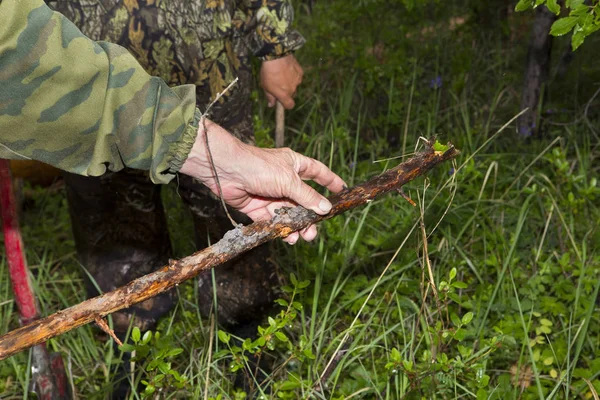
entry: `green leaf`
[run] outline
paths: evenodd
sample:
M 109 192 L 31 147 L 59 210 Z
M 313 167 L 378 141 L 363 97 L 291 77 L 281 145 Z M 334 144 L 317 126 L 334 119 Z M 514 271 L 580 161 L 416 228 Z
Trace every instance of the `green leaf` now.
M 140 330 L 137 326 L 133 328 L 131 335 L 131 337 L 134 342 L 134 343 L 138 343 L 140 340 L 141 334 Z
M 158 369 L 164 374 L 168 374 L 171 368 L 170 363 L 162 362 L 161 361 L 158 365 Z
M 548 0 L 546 4 L 546 6 L 550 12 L 554 13 L 555 15 L 559 15 L 560 13 L 560 7 L 557 2 L 557 0 Z
M 458 328 L 454 334 L 454 339 L 460 342 L 461 341 L 464 339 L 467 333 L 464 329 Z
M 530 0 L 519 0 L 515 8 L 515 11 L 519 12 L 527 10 L 530 8 L 532 8 L 534 3 Z
M 479 388 L 476 395 L 477 400 L 487 400 L 488 398 L 488 392 L 483 388 Z
M 279 390 L 292 390 L 300 387 L 301 386 L 301 382 L 296 381 L 292 381 L 288 380 L 289 381 L 282 382 L 279 386 Z
M 218 336 L 221 342 L 228 344 L 230 340 L 230 335 L 223 331 L 219 330 L 218 332 Z
M 154 393 L 156 389 L 153 385 L 150 385 L 146 387 L 144 391 L 144 395 L 150 395 Z
M 298 282 L 298 281 L 294 273 L 291 273 L 290 276 L 290 280 L 293 286 L 297 286 Z
M 472 321 L 473 317 L 473 313 L 472 312 L 468 312 L 462 316 L 462 322 L 464 325 L 468 324 Z
M 585 39 L 585 34 L 583 30 L 579 30 L 575 32 L 574 33 L 572 37 L 571 43 L 573 50 L 574 51 L 583 44 L 583 43 Z
M 131 352 L 135 350 L 135 346 L 134 346 L 130 344 L 126 343 L 121 346 L 120 347 L 121 351 L 126 352 Z
M 166 356 L 171 357 L 176 356 L 182 353 L 183 351 L 183 349 L 181 348 L 174 348 L 170 350 L 166 353 Z
M 390 358 L 395 362 L 400 362 L 401 360 L 401 355 L 397 348 L 393 348 L 391 352 Z
M 585 0 L 566 0 L 566 4 L 565 4 L 567 8 L 575 9 L 579 7 L 583 4 Z
M 443 144 L 436 140 L 436 141 L 433 146 L 434 151 L 440 152 L 444 152 L 448 150 L 449 148 L 449 146 Z
M 150 331 L 146 331 L 142 338 L 142 343 L 144 344 L 146 344 L 151 340 L 152 336 L 152 332 Z
M 305 280 L 298 283 L 298 288 L 303 289 L 309 286 L 310 284 L 310 280 Z
M 460 281 L 456 281 L 451 284 L 452 287 L 460 289 L 464 289 L 468 288 L 468 285 L 464 282 Z
M 565 17 L 555 21 L 551 27 L 550 34 L 554 36 L 561 36 L 571 31 L 576 24 L 577 24 L 578 18 L 574 17 Z
M 274 301 L 279 305 L 283 307 L 287 307 L 289 303 L 285 300 L 283 299 L 278 299 Z
M 309 359 L 314 360 L 315 358 L 314 354 L 312 353 L 311 349 L 307 348 L 303 350 L 303 355 Z
M 287 336 L 282 332 L 278 331 L 279 332 L 275 332 L 275 336 L 281 341 L 283 342 L 287 342 L 288 340 Z
M 452 268 L 449 274 L 449 280 L 451 281 L 456 277 L 457 273 L 457 269 L 455 268 L 456 267 Z
M 452 313 L 451 318 L 452 321 L 455 326 L 458 327 L 462 326 L 462 322 L 460 318 L 454 313 Z

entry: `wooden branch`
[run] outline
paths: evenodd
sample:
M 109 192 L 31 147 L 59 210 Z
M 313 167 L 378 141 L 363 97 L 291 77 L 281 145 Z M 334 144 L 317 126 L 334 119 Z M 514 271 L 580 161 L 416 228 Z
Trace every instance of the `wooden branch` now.
M 188 257 L 175 261 L 155 272 L 141 277 L 113 291 L 93 298 L 0 336 L 0 360 L 4 359 L 37 344 L 67 332 L 75 328 L 100 319 L 107 315 L 160 294 L 175 286 L 266 242 L 278 238 L 287 236 L 291 233 L 305 228 L 312 224 L 331 218 L 351 209 L 364 204 L 387 192 L 398 189 L 408 182 L 427 172 L 440 163 L 456 157 L 459 153 L 451 144 L 446 152 L 434 151 L 432 145 L 434 138 L 426 143 L 426 150 L 403 163 L 371 179 L 365 183 L 343 191 L 328 198 L 334 206 L 329 214 L 321 216 L 302 207 L 280 209 L 272 220 L 255 222 L 247 226 L 239 225 L 234 229 L 227 232 L 221 240 L 213 245 Z

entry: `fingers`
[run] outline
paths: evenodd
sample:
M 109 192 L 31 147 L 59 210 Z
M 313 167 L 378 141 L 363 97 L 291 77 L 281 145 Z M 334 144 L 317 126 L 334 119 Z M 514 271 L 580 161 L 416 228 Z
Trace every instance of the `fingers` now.
M 307 228 L 299 232 L 301 237 L 306 241 L 310 241 L 314 240 L 317 236 L 318 232 L 316 225 L 312 225 Z
M 303 207 L 311 210 L 320 215 L 325 215 L 331 210 L 332 204 L 327 199 L 301 180 L 297 179 L 298 180 L 292 180 L 289 184 L 287 196 L 290 199 Z
M 295 102 L 292 97 L 288 95 L 287 97 L 279 97 L 278 99 L 281 103 L 285 109 L 289 110 L 294 108 L 295 104 Z
M 295 102 L 293 98 L 294 92 L 291 92 L 283 90 L 276 90 L 278 91 L 274 91 L 271 95 L 274 99 L 278 100 L 284 107 L 284 108 L 289 110 L 290 109 L 294 108 L 295 104 Z M 267 98 L 269 98 L 269 95 L 267 95 Z
M 308 157 L 306 157 L 296 153 L 296 169 L 300 177 L 305 180 L 310 179 L 334 193 L 338 193 L 347 186 L 341 178 L 321 162 Z
M 269 93 L 270 92 L 265 91 L 265 94 L 267 99 L 268 107 L 272 108 L 273 107 L 275 106 L 277 100 L 276 97 Z
M 304 241 L 310 241 L 314 240 L 317 236 L 318 232 L 316 225 L 312 225 L 306 228 L 301 231 L 292 233 L 287 237 L 282 240 L 291 245 L 295 245 L 301 236 Z
M 303 72 L 302 68 L 293 55 L 288 55 L 281 58 L 267 61 L 263 61 L 260 74 L 261 78 L 261 85 L 266 93 L 269 107 L 272 107 L 275 103 L 274 99 L 280 101 L 285 109 L 292 109 L 295 105 L 293 98 L 299 85 L 301 84 L 303 77 Z
M 297 242 L 299 238 L 299 234 L 298 232 L 294 232 L 285 238 L 281 239 L 285 242 L 291 245 L 293 245 Z

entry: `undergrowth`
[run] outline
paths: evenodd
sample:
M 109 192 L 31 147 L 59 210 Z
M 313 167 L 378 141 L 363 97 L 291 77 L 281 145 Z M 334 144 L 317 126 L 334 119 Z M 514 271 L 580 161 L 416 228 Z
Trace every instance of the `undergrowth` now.
M 506 27 L 497 31 L 481 28 L 475 8 L 453 3 L 433 7 L 405 1 L 364 1 L 352 5 L 339 1 L 317 2 L 310 17 L 300 5 L 298 19 L 309 41 L 299 57 L 308 73 L 295 109 L 287 113 L 289 146 L 326 163 L 352 186 L 393 166 L 421 148 L 419 137 L 437 136 L 441 142 L 451 141 L 463 152 L 454 164 L 443 165 L 404 188 L 414 205 L 399 195 L 389 195 L 322 224 L 318 240 L 289 247 L 278 243 L 279 264 L 288 278 L 273 315 L 259 328 L 256 338 L 235 338 L 198 314 L 196 284 L 179 285 L 179 303 L 151 334 L 133 330 L 124 351 L 134 351 L 135 372 L 130 378 L 115 374 L 122 355 L 98 329 L 88 326 L 49 341 L 49 349 L 62 352 L 75 393 L 81 398 L 105 398 L 120 378 L 140 389 L 133 398 L 430 399 L 593 399 L 600 393 L 600 330 L 598 292 L 600 288 L 598 153 L 598 113 L 586 104 L 597 88 L 600 72 L 593 62 L 595 38 L 591 36 L 576 54 L 567 77 L 554 77 L 547 90 L 543 137 L 534 140 L 519 138 L 515 130 L 520 90 L 527 16 L 511 16 Z M 31 188 L 21 222 L 33 279 L 44 315 L 84 300 L 82 268 L 76 261 L 63 192 Z M 27 398 L 29 356 L 26 351 L 0 363 L 0 398 Z M 185 256 L 194 250 L 187 213 L 173 188 L 164 195 L 176 255 Z M 4 260 L 0 272 L 0 319 L 3 333 L 18 326 Z M 258 144 L 271 147 L 274 116 L 257 93 L 255 122 Z M 246 392 L 233 386 L 237 375 L 249 382 Z M 258 371 L 266 362 L 269 371 Z

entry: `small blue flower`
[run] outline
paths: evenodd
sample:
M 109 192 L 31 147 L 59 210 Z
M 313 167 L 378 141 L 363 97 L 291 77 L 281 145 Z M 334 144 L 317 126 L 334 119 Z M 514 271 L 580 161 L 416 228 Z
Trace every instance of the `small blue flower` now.
M 454 168 L 450 168 L 449 172 L 447 173 L 451 176 L 455 174 L 455 170 Z
M 442 87 L 442 80 L 441 76 L 438 75 L 438 76 L 430 81 L 430 83 L 429 87 L 433 89 L 438 89 Z
M 525 137 L 529 137 L 533 135 L 533 131 L 535 127 L 535 125 L 534 123 L 531 127 L 527 127 L 523 126 L 519 127 L 518 131 L 521 136 Z
M 355 168 L 356 164 L 353 160 L 352 163 L 351 161 L 348 165 L 348 168 L 351 170 Z

